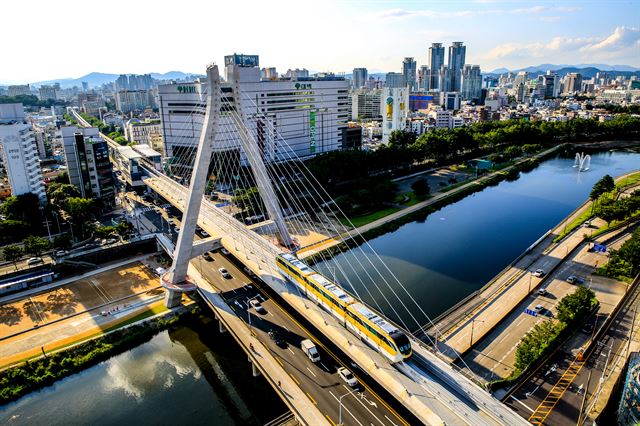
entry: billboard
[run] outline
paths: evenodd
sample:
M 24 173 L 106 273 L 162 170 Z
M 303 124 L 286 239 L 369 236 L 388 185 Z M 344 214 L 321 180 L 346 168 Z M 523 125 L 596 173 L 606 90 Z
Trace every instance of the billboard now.
M 310 152 L 311 154 L 315 153 L 316 149 L 316 122 L 315 111 L 311 110 L 309 112 L 309 124 L 310 128 L 309 132 L 310 136 Z

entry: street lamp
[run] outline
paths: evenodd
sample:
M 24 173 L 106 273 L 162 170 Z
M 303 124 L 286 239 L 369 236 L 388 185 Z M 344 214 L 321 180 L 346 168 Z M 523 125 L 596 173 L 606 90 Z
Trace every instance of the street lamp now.
M 528 295 L 531 291 L 532 278 L 533 272 L 529 270 L 528 273 L 529 271 L 529 282 L 528 293 L 527 293 Z
M 473 340 L 474 324 L 476 321 L 484 323 L 486 321 L 482 320 L 472 319 L 471 331 L 470 342 L 470 348 L 471 348 L 473 344 Z
M 347 393 L 339 397 L 339 420 L 338 424 L 339 426 L 343 425 L 342 418 L 342 399 L 347 396 L 351 395 L 351 393 Z

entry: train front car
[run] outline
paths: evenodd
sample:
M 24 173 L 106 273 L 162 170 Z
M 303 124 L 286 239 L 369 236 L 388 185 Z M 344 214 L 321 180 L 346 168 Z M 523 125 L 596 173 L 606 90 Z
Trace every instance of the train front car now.
M 410 341 L 406 334 L 399 330 L 394 330 L 396 331 L 390 333 L 390 337 L 393 341 L 398 349 L 398 350 L 405 360 L 409 358 L 412 354 L 412 349 Z

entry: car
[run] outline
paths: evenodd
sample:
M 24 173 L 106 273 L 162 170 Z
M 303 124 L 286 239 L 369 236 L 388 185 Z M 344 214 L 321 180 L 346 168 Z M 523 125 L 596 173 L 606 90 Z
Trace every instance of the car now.
M 545 271 L 542 269 L 536 269 L 532 274 L 533 276 L 538 277 L 543 277 L 545 275 Z
M 110 238 L 105 241 L 105 244 L 110 245 L 108 244 L 113 244 L 117 242 L 118 242 L 118 240 L 114 238 Z
M 44 260 L 40 257 L 32 257 L 27 260 L 27 265 L 34 265 L 44 263 Z
M 585 333 L 587 334 L 591 334 L 594 328 L 594 324 L 592 323 L 586 323 L 581 330 Z
M 231 275 L 226 268 L 219 268 L 218 271 L 222 276 L 223 278 L 227 279 L 231 279 L 232 277 Z
M 273 340 L 276 345 L 280 347 L 286 348 L 287 347 L 287 343 L 279 332 L 275 330 L 269 330 L 268 334 L 271 340 Z
M 250 306 L 255 309 L 256 312 L 262 314 L 266 313 L 266 311 L 262 305 L 261 305 L 260 301 L 256 299 L 253 299 L 249 301 Z
M 229 255 L 231 253 L 225 248 L 221 248 L 221 253 L 225 255 Z
M 214 260 L 212 256 L 211 257 L 210 253 L 206 252 L 201 256 L 207 261 L 212 261 Z
M 535 306 L 533 310 L 538 313 L 542 312 L 545 309 L 543 305 L 539 304 Z
M 350 387 L 354 387 L 357 386 L 358 382 L 354 375 L 346 368 L 344 367 L 339 367 L 337 371 L 339 375 Z
M 174 228 L 176 233 L 179 233 L 180 232 L 180 228 L 181 227 L 177 226 Z
M 546 296 L 548 294 L 548 290 L 545 288 L 541 288 L 537 290 L 538 295 L 542 296 Z
M 65 250 L 58 250 L 53 254 L 57 257 L 60 257 L 65 256 L 68 252 Z

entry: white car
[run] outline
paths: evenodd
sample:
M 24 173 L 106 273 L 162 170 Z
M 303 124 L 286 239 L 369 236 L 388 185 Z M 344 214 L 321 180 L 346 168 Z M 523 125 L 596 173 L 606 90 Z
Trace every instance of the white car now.
M 544 310 L 544 306 L 540 304 L 534 307 L 534 311 L 538 313 L 542 312 Z
M 44 260 L 40 257 L 31 257 L 33 258 L 29 258 L 26 263 L 30 266 L 33 265 L 44 263 Z
M 533 276 L 538 277 L 543 277 L 545 275 L 545 271 L 542 269 L 536 269 L 532 274 Z
M 226 268 L 219 268 L 218 271 L 222 276 L 223 278 L 227 279 L 231 279 L 232 277 L 231 275 Z
M 344 367 L 340 367 L 337 371 L 339 375 L 350 387 L 354 387 L 357 386 L 358 382 L 354 375 L 347 369 Z
M 251 307 L 255 309 L 256 312 L 262 314 L 266 313 L 266 311 L 259 301 L 256 299 L 251 299 L 249 303 Z
M 221 248 L 221 250 L 222 254 L 227 255 L 231 254 L 230 253 L 226 248 Z

